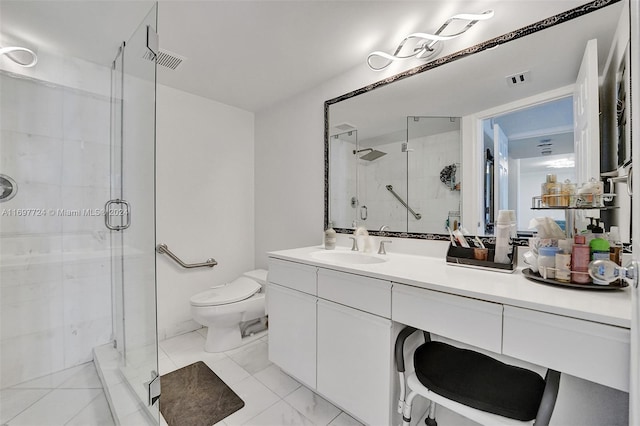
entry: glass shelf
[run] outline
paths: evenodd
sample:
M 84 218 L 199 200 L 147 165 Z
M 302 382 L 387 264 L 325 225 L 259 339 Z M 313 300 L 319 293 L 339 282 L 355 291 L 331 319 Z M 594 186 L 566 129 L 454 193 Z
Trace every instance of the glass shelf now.
M 614 206 L 592 207 L 576 207 L 562 206 L 558 206 L 556 207 L 533 207 L 530 209 L 535 210 L 611 210 L 619 208 L 618 206 Z
M 532 197 L 532 201 L 531 210 L 537 210 L 606 210 L 619 208 L 615 206 L 606 206 L 603 202 L 611 202 L 617 194 L 611 194 L 607 193 L 598 195 L 590 194 L 580 196 L 563 194 L 557 195 L 545 195 L 546 201 L 543 201 L 543 196 L 536 196 Z M 587 195 L 590 200 L 587 200 Z
M 590 196 L 592 204 L 587 204 L 585 199 L 577 200 L 571 197 L 578 197 L 575 195 L 565 195 L 548 196 L 547 201 L 551 201 L 555 204 L 562 204 L 566 201 L 569 204 L 579 203 L 581 205 L 556 205 L 550 206 L 543 204 L 543 196 L 536 196 L 532 197 L 532 210 L 565 210 L 565 234 L 568 239 L 572 239 L 574 235 L 575 211 L 580 210 L 611 210 L 619 208 L 618 206 L 605 206 L 602 202 L 609 202 L 613 200 L 616 194 L 610 194 L 606 194 L 596 195 L 592 194 L 582 195 L 582 197 L 586 197 Z M 553 197 L 562 197 L 556 199 L 554 203 Z

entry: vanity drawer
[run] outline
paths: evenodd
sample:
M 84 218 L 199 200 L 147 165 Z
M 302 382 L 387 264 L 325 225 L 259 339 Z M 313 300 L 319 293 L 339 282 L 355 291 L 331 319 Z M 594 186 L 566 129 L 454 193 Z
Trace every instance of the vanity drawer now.
M 371 278 L 353 274 L 339 272 L 320 268 L 318 271 L 318 297 L 345 305 L 387 318 L 391 318 L 391 282 L 379 279 Z
M 500 353 L 502 345 L 502 305 L 430 290 L 422 289 L 394 283 L 392 294 L 392 320 L 410 326 L 494 352 Z
M 309 294 L 316 295 L 317 288 L 316 284 L 317 268 L 313 266 L 271 258 L 269 260 L 268 281 L 273 283 Z
M 503 353 L 524 360 L 627 392 L 629 391 L 630 335 L 629 329 L 547 313 L 509 306 L 505 306 L 504 319 Z

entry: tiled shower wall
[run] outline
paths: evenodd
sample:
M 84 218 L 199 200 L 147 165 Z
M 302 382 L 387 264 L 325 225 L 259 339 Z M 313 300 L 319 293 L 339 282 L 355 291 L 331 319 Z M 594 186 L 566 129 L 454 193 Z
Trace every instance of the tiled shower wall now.
M 1 100 L 0 109 L 0 173 L 11 176 L 17 183 L 18 193 L 12 200 L 0 204 L 0 384 L 2 388 L 91 360 L 93 347 L 111 340 L 112 329 L 109 238 L 100 212 L 109 196 L 110 133 L 109 70 L 91 64 L 41 55 L 38 71 L 26 70 L 27 76 L 0 69 Z
M 445 225 L 449 211 L 460 211 L 460 191 L 452 190 L 440 181 L 440 172 L 446 166 L 457 163 L 457 182 L 460 178 L 460 131 L 451 131 L 434 135 L 411 139 L 409 143 L 411 151 L 408 156 L 402 152 L 402 141 L 375 147 L 388 154 L 370 162 L 360 161 L 362 176 L 359 192 L 363 193 L 362 201 L 367 205 L 368 217 L 365 226 L 369 229 L 378 229 L 383 225 L 389 226 L 391 230 L 398 230 L 421 233 L 446 233 Z M 421 219 L 417 220 L 400 204 L 386 188 L 386 185 L 392 185 L 395 192 L 417 213 L 421 213 Z
M 460 131 L 451 131 L 438 134 L 410 139 L 409 144 L 412 151 L 408 154 L 402 151 L 402 141 L 381 145 L 374 148 L 387 154 L 372 161 L 357 160 L 358 174 L 358 183 L 356 192 L 356 162 L 353 155 L 355 144 L 339 139 L 331 139 L 330 154 L 331 171 L 330 176 L 330 219 L 335 227 L 351 227 L 354 221 L 370 230 L 386 225 L 393 231 L 425 233 L 446 233 L 446 221 L 450 212 L 460 212 L 460 190 L 452 190 L 440 181 L 440 173 L 443 168 L 452 164 L 457 164 L 456 182 L 460 182 Z M 422 215 L 421 219 L 417 220 L 399 203 L 387 189 L 386 185 L 392 185 L 393 189 L 413 210 Z M 359 204 L 357 208 L 352 207 L 350 201 L 357 191 Z M 366 214 L 366 221 L 361 218 Z M 409 186 L 407 193 L 407 181 Z

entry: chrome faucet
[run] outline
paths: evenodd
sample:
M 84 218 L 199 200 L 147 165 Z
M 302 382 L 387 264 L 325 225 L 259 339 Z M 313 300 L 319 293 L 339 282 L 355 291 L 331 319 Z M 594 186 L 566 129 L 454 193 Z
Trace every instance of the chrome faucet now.
M 357 238 L 355 237 L 349 237 L 349 239 L 351 239 L 353 241 L 351 251 L 357 251 L 359 250 L 357 242 Z
M 388 225 L 382 225 L 379 230 L 381 232 L 383 232 L 389 229 L 390 229 Z
M 392 241 L 390 240 L 381 240 L 379 246 L 378 254 L 385 255 L 387 254 L 385 248 L 384 244 L 387 243 L 392 243 Z

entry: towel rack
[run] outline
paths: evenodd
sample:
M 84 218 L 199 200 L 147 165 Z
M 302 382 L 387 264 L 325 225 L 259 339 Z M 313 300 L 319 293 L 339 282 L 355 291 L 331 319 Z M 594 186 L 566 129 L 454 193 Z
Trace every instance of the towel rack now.
M 393 189 L 392 185 L 386 185 L 386 189 L 393 194 L 398 201 L 413 215 L 416 220 L 420 220 L 422 216 L 421 215 L 420 213 L 417 213 L 410 207 L 408 205 Z
M 158 244 L 156 247 L 156 253 L 164 253 L 177 263 L 184 268 L 210 267 L 214 267 L 218 263 L 212 258 L 208 258 L 205 262 L 201 263 L 196 263 L 188 264 L 184 262 L 179 258 L 175 254 L 169 250 L 167 244 Z

